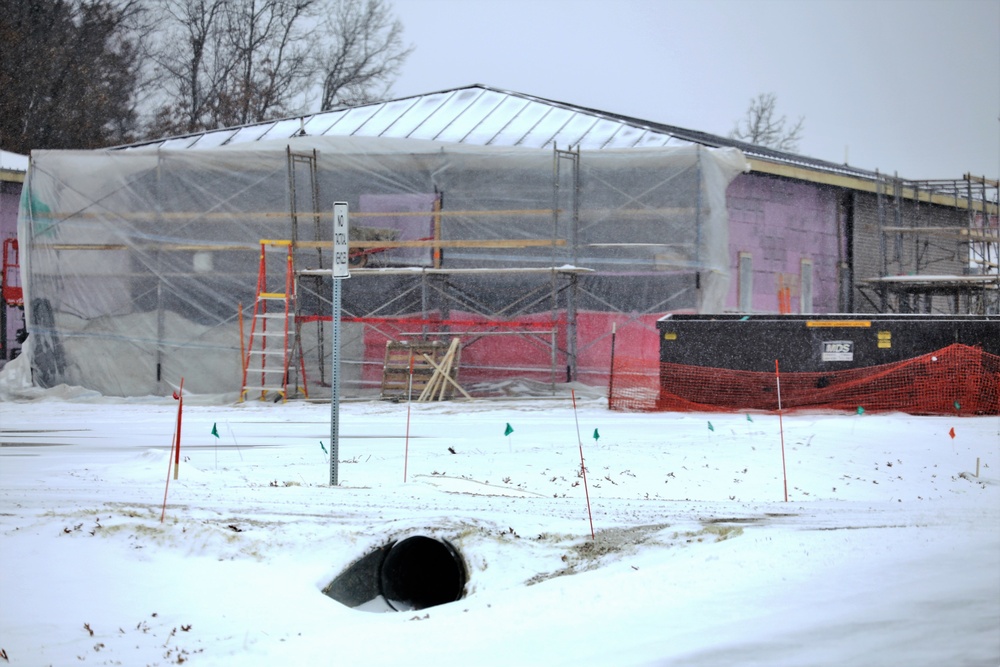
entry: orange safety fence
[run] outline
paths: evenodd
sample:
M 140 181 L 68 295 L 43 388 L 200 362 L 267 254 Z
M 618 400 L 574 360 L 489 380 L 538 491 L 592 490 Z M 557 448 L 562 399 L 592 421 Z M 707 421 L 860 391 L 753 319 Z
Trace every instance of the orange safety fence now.
M 629 412 L 649 412 L 658 411 L 656 406 L 660 391 L 659 367 L 653 363 L 640 357 L 626 357 L 618 354 L 614 359 L 609 384 L 609 407 L 613 410 Z
M 782 410 L 818 410 L 886 412 L 895 411 L 918 415 L 1000 415 L 1000 356 L 990 354 L 977 347 L 954 344 L 937 351 L 895 363 L 831 372 L 784 372 L 780 373 L 781 405 Z M 658 369 L 644 368 L 633 360 L 624 360 L 620 365 L 616 361 L 609 396 L 609 407 L 614 410 L 651 412 L 661 411 L 734 412 L 745 410 L 775 411 L 779 408 L 775 372 L 743 371 L 660 362 Z

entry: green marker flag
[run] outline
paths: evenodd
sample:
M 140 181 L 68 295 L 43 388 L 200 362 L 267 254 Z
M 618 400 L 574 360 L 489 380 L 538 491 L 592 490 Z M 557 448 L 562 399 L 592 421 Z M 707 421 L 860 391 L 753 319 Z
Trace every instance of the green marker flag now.
M 593 436 L 595 442 L 599 440 L 600 436 L 597 428 L 595 428 Z
M 752 423 L 753 421 L 753 420 L 750 415 L 751 414 L 747 414 L 746 417 L 747 421 Z
M 320 441 L 320 445 L 322 450 L 324 453 L 324 454 L 328 454 L 328 452 L 324 445 L 322 441 Z
M 858 415 L 862 415 L 865 411 L 863 407 L 862 406 L 858 406 L 856 411 Z
M 504 433 L 505 436 L 509 436 L 514 430 L 508 422 L 506 426 Z
M 217 424 L 213 422 L 213 427 L 211 431 L 211 434 L 217 438 L 219 438 L 220 437 L 217 429 Z
M 960 403 L 958 401 L 954 401 L 954 406 L 957 411 L 961 409 Z
M 714 427 L 710 421 L 708 423 L 708 428 L 709 430 L 714 432 Z

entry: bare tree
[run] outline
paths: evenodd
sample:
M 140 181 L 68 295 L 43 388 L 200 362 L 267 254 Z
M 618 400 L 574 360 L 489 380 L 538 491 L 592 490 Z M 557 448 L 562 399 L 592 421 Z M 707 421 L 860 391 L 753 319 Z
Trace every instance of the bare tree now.
M 257 122 L 295 112 L 296 101 L 302 102 L 313 76 L 312 65 L 308 49 L 321 0 L 161 0 L 162 29 L 155 55 L 163 93 L 149 129 L 150 135 L 182 133 Z
M 162 18 L 154 48 L 159 93 L 147 131 L 150 136 L 184 133 L 263 121 L 302 112 L 318 93 L 321 108 L 370 102 L 386 94 L 412 49 L 403 45 L 401 23 L 392 16 L 387 0 L 159 0 L 158 15 Z
M 734 139 L 779 150 L 793 152 L 797 150 L 805 121 L 801 116 L 794 125 L 788 122 L 786 116 L 776 117 L 776 95 L 772 93 L 761 93 L 751 101 L 744 118 L 736 123 L 729 136 Z
M 363 104 L 383 99 L 414 47 L 403 44 L 403 27 L 399 20 L 393 18 L 390 8 L 384 0 L 335 0 L 334 6 L 321 25 L 321 32 L 329 44 L 320 53 L 316 66 L 322 80 L 322 91 L 320 99 L 320 111 L 340 106 Z
M 311 32 L 308 27 L 319 0 L 231 0 L 225 4 L 226 36 L 235 67 L 225 80 L 215 106 L 213 120 L 220 125 L 242 125 L 292 113 L 294 100 L 306 92 L 311 78 L 309 47 Z
M 222 14 L 226 0 L 163 0 L 162 7 L 163 27 L 158 35 L 160 42 L 154 49 L 159 72 L 157 77 L 163 87 L 162 92 L 166 99 L 161 99 L 149 132 L 158 135 L 192 132 L 206 128 L 211 121 L 211 108 L 220 91 L 222 84 L 234 66 L 226 54 Z

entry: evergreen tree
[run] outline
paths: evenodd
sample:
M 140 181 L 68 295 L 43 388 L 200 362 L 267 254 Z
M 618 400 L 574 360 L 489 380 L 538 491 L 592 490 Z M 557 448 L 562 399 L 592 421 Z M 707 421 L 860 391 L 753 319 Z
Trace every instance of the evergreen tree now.
M 103 147 L 134 140 L 137 122 L 136 105 L 141 60 L 133 21 L 141 12 L 136 2 L 32 0 L 6 4 L 0 15 L 0 137 L 0 145 L 6 150 L 26 154 L 35 149 L 89 149 Z

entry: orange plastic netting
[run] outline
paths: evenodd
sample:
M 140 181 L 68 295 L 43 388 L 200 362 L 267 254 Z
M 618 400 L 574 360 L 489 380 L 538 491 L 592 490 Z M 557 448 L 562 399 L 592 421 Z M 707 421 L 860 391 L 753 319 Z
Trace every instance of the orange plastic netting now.
M 921 415 L 977 415 L 1000 414 L 1000 356 L 990 354 L 977 347 L 954 344 L 938 351 L 896 363 L 832 372 L 780 373 L 781 409 L 786 410 L 820 409 L 846 411 L 862 410 L 875 412 L 896 411 Z M 625 411 L 677 411 L 734 412 L 744 410 L 772 411 L 779 409 L 776 374 L 666 363 L 660 363 L 658 376 L 634 363 L 624 362 L 614 368 L 609 400 L 610 409 Z

